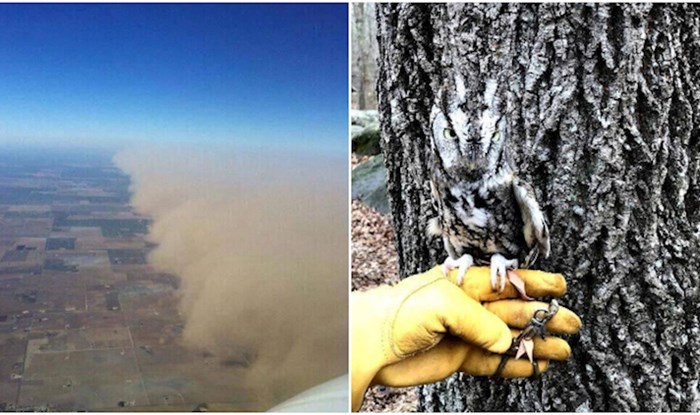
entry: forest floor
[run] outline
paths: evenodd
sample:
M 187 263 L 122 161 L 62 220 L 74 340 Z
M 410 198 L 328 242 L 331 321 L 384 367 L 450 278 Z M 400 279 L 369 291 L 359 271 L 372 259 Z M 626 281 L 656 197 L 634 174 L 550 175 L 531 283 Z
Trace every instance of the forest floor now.
M 393 230 L 389 216 L 382 214 L 356 200 L 352 200 L 352 290 L 366 290 L 382 284 L 394 284 L 399 281 L 398 270 L 398 258 L 394 244 Z M 418 397 L 417 388 L 392 388 L 377 386 L 370 388 L 366 393 L 364 402 L 361 408 L 361 412 L 413 412 L 417 411 Z M 352 154 L 352 168 L 369 157 L 359 157 Z

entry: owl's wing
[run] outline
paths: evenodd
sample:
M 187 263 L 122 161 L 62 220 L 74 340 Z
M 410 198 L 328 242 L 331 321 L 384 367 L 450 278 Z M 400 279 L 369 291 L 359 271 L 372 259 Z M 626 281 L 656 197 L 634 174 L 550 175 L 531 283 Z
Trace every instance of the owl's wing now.
M 523 231 L 524 237 L 530 251 L 525 262 L 526 267 L 530 265 L 536 260 L 538 254 L 548 258 L 550 250 L 549 230 L 544 216 L 536 199 L 534 191 L 530 184 L 519 179 L 515 178 L 512 185 L 516 200 L 519 206 L 523 223 Z
M 436 217 L 429 219 L 426 229 L 426 234 L 429 236 L 439 236 L 443 239 L 443 243 L 446 250 L 451 258 L 455 259 L 459 258 L 461 254 L 458 254 L 457 251 L 450 241 L 447 235 L 444 231 L 443 226 L 442 213 L 445 212 L 443 204 L 444 196 L 444 190 L 436 184 L 435 179 L 430 180 L 431 195 L 433 207 L 438 214 Z

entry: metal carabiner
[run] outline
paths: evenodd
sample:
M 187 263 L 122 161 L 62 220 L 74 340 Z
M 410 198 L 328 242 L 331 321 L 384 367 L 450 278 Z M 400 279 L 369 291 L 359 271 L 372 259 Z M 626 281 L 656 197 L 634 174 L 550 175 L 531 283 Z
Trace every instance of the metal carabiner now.
M 494 375 L 500 377 L 505 366 L 510 356 L 515 356 L 522 340 L 530 340 L 539 334 L 544 341 L 546 332 L 545 328 L 546 324 L 550 321 L 559 310 L 559 304 L 554 298 L 550 303 L 548 309 L 539 309 L 534 312 L 533 317 L 525 328 L 513 339 L 511 347 L 502 357 L 501 361 Z M 536 360 L 532 360 L 533 372 L 535 376 L 539 375 L 539 368 Z

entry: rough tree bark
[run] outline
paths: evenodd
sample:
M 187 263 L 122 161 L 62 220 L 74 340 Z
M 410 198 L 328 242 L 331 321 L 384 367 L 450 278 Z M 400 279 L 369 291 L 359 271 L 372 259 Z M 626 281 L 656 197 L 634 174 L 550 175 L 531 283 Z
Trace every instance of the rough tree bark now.
M 487 74 L 509 84 L 502 98 L 509 109 L 508 144 L 520 175 L 533 184 L 550 226 L 553 252 L 549 259 L 539 261 L 537 267 L 566 275 L 570 290 L 561 302 L 582 316 L 584 324 L 580 334 L 569 339 L 574 354 L 567 363 L 557 363 L 539 379 L 513 380 L 477 379 L 461 375 L 421 388 L 421 411 L 587 411 L 700 411 L 700 340 L 700 100 L 700 9 L 697 5 L 647 4 L 466 4 L 435 5 L 387 4 L 378 6 L 377 15 L 380 51 L 379 106 L 393 220 L 402 276 L 422 271 L 446 257 L 440 242 L 424 234 L 427 219 L 433 216 L 428 185 L 428 117 L 441 79 L 456 70 L 464 74 L 471 99 L 479 101 Z

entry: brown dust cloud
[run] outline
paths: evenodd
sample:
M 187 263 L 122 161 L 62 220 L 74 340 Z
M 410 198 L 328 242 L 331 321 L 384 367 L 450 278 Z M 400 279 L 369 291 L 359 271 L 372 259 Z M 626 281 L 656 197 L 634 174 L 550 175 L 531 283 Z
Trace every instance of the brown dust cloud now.
M 259 401 L 278 402 L 317 384 L 347 372 L 348 234 L 348 183 L 347 160 L 342 157 L 296 154 L 291 151 L 236 151 L 231 149 L 171 148 L 167 149 L 154 147 L 121 151 L 114 161 L 131 179 L 132 204 L 137 211 L 154 219 L 148 237 L 157 246 L 147 258 L 155 269 L 181 277 L 180 311 L 185 321 L 182 341 L 188 347 L 211 353 L 222 362 L 221 371 L 232 365 L 248 367 L 242 380 Z

